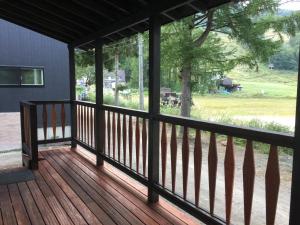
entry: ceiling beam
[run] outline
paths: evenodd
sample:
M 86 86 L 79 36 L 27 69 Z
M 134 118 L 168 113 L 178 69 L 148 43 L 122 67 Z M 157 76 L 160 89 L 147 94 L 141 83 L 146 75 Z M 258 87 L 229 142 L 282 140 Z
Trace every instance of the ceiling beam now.
M 0 8 L 1 18 L 2 18 L 7 21 L 15 24 L 25 28 L 41 34 L 46 36 L 50 38 L 52 38 L 65 43 L 69 43 L 71 40 L 67 38 L 52 32 L 47 29 L 36 24 L 37 25 L 27 25 L 29 24 L 27 20 L 22 18 L 18 17 L 18 15 L 13 15 L 13 16 L 4 11 Z
M 14 3 L 16 1 L 8 1 L 1 3 L 5 5 L 6 4 L 10 6 L 5 6 L 5 8 L 10 9 L 13 11 L 19 12 L 20 16 L 23 17 L 32 19 L 38 23 L 40 23 L 42 25 L 48 25 L 56 29 L 60 30 L 64 33 L 69 33 L 74 35 L 78 37 L 78 36 L 82 35 L 82 32 L 78 31 L 79 30 L 73 28 L 73 29 L 69 26 L 67 26 L 62 23 L 57 22 L 54 20 L 44 15 L 42 15 L 37 11 L 32 8 L 25 5 L 22 5 L 22 7 L 17 7 L 19 6 Z
M 92 41 L 98 37 L 104 37 L 128 28 L 135 25 L 147 20 L 150 16 L 151 15 L 156 12 L 161 13 L 168 11 L 171 9 L 175 9 L 182 6 L 187 4 L 193 1 L 194 0 L 177 0 L 169 1 L 165 0 L 156 3 L 150 7 L 144 10 L 142 10 L 138 13 L 116 22 L 112 24 L 107 28 L 99 30 L 95 32 L 88 34 L 88 35 L 73 42 L 73 45 L 76 47 L 87 43 Z
M 67 12 L 63 13 L 61 10 L 51 6 L 51 5 L 46 6 L 46 7 L 41 4 L 40 5 L 41 1 L 32 0 L 28 1 L 24 0 L 20 0 L 24 3 L 23 4 L 31 5 L 30 6 L 40 10 L 45 13 L 47 14 L 43 16 L 47 16 L 51 15 L 62 20 L 70 23 L 83 29 L 88 32 L 89 31 L 91 32 L 94 28 L 95 27 L 91 27 L 90 24 L 86 23 L 87 24 L 83 24 L 81 19 L 72 15 L 70 17 L 70 13 L 69 16 Z
M 78 0 L 73 0 L 74 2 L 80 6 L 96 13 L 97 14 L 98 14 L 101 16 L 106 17 L 113 21 L 120 18 L 123 15 L 121 15 L 115 12 L 117 11 L 111 10 L 103 5 L 104 4 L 98 3 L 100 2 L 97 3 L 92 0 L 84 0 L 86 1 Z
M 109 16 L 105 16 L 105 15 L 100 16 L 92 11 L 84 9 L 81 7 L 76 7 L 77 5 L 72 2 L 68 1 L 52 0 L 45 0 L 46 2 L 50 4 L 54 7 L 70 13 L 77 17 L 80 17 L 85 20 L 99 27 L 100 23 L 99 21 L 103 21 L 108 20 L 107 23 L 110 21 L 111 22 L 115 21 Z

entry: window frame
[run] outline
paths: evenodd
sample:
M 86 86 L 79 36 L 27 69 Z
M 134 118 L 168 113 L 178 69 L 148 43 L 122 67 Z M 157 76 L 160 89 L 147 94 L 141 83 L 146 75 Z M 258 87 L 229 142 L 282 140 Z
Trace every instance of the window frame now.
M 0 70 L 1 68 L 12 69 L 17 69 L 21 71 L 23 69 L 38 69 L 42 71 L 42 78 L 43 84 L 31 84 L 25 85 L 27 84 L 22 84 L 21 81 L 22 73 L 18 74 L 20 80 L 19 84 L 0 84 L 0 88 L 10 88 L 8 87 L 15 88 L 41 88 L 45 87 L 45 75 L 44 71 L 45 71 L 43 66 L 18 66 L 4 65 L 0 65 Z

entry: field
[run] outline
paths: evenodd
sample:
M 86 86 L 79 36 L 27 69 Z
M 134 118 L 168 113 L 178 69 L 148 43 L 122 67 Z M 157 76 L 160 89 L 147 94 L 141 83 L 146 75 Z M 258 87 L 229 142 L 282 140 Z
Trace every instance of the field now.
M 294 122 L 296 103 L 297 72 L 291 71 L 282 71 L 270 70 L 262 65 L 258 72 L 242 67 L 238 67 L 226 75 L 233 79 L 235 83 L 241 84 L 242 90 L 230 94 L 226 93 L 199 95 L 201 94 L 193 93 L 193 104 L 191 115 L 193 118 L 240 125 L 264 128 L 274 130 L 286 132 L 293 132 L 294 128 Z M 137 109 L 139 99 L 138 94 L 133 92 L 130 97 L 120 97 L 120 106 Z M 167 114 L 180 115 L 180 107 L 161 106 L 161 112 Z M 113 94 L 105 94 L 105 102 L 109 104 L 113 104 Z M 145 93 L 145 108 L 148 108 L 147 99 L 147 93 Z

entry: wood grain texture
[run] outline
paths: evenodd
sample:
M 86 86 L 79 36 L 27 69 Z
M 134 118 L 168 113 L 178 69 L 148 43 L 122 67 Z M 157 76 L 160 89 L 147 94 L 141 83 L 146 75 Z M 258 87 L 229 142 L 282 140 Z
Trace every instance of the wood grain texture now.
M 81 126 L 80 130 L 81 134 L 80 133 L 81 141 L 85 140 L 84 139 L 84 107 L 82 106 L 80 106 L 81 110 L 80 109 L 81 115 L 81 120 L 80 118 L 81 122 L 80 128 Z
M 121 122 L 120 113 L 117 113 L 117 142 L 118 158 L 119 163 L 121 159 L 120 160 L 121 150 Z
M 200 188 L 201 177 L 202 161 L 202 150 L 201 139 L 201 135 L 200 130 L 197 129 L 196 131 L 194 149 L 194 168 L 195 192 L 195 204 L 198 208 L 199 204 Z
M 124 113 L 123 118 L 123 127 L 122 127 L 123 129 L 122 133 L 123 137 L 122 136 L 123 142 L 123 161 L 124 165 L 126 165 L 126 161 L 127 149 L 127 127 L 126 116 Z
M 147 168 L 146 170 L 147 160 L 147 139 L 148 141 L 147 134 L 147 129 L 146 120 L 144 117 L 142 127 L 142 151 L 143 157 L 142 155 L 143 163 L 143 175 L 146 176 Z
M 116 121 L 115 114 L 113 111 L 112 124 L 112 138 L 113 150 L 112 148 L 113 152 L 113 159 L 115 159 L 116 143 Z
M 188 128 L 186 127 L 185 126 L 183 132 L 182 149 L 182 167 L 183 185 L 183 199 L 186 200 L 187 194 L 188 174 L 189 170 L 188 171 L 189 165 L 189 145 L 188 132 Z
M 217 171 L 217 167 L 218 159 L 217 152 L 216 137 L 215 133 L 211 133 L 210 138 L 209 148 L 208 157 L 208 166 L 209 186 L 209 193 L 210 209 L 210 213 L 213 214 L 214 214 L 215 194 L 216 185 Z
M 227 137 L 227 142 L 225 156 L 224 162 L 225 180 L 225 199 L 226 223 L 229 224 L 231 223 L 232 202 L 234 184 L 235 158 L 234 153 L 233 138 L 230 136 Z
M 65 129 L 66 123 L 65 110 L 65 106 L 62 102 L 61 107 L 61 121 L 62 133 L 62 137 L 65 138 Z
M 176 178 L 177 162 L 177 138 L 176 125 L 172 124 L 171 137 L 170 143 L 171 155 L 171 168 L 172 186 L 172 192 L 175 193 L 176 182 Z
M 90 146 L 94 147 L 94 137 L 93 139 L 94 135 L 94 108 L 90 107 Z
M 56 105 L 54 104 L 52 104 L 51 113 L 51 122 L 53 134 L 53 139 L 56 139 L 56 126 L 57 122 L 56 113 Z
M 265 177 L 266 197 L 266 225 L 274 225 L 275 221 L 277 206 L 279 190 L 280 182 L 280 174 L 278 156 L 278 151 L 277 146 L 275 146 L 271 145 L 269 155 Z
M 135 138 L 136 144 L 135 142 L 136 146 L 136 169 L 137 173 L 139 173 L 139 169 L 140 155 L 140 130 L 139 119 L 140 118 L 136 117 L 136 123 Z
M 129 136 L 128 134 L 129 142 L 129 164 L 131 170 L 132 168 L 132 159 L 133 143 L 133 129 L 132 120 L 132 116 L 129 116 Z
M 252 206 L 254 189 L 255 173 L 255 165 L 254 156 L 253 145 L 251 140 L 247 140 L 245 153 L 244 157 L 243 172 L 243 181 L 244 201 L 244 221 L 245 225 L 250 225 L 251 220 Z
M 166 127 L 166 123 L 162 123 L 161 140 L 161 154 L 162 176 L 162 186 L 165 187 L 166 174 L 167 158 L 167 138 Z
M 111 150 L 110 152 L 111 148 L 111 116 L 109 111 L 107 111 L 107 147 L 108 151 L 107 153 L 110 158 L 111 155 Z
M 84 116 L 84 127 L 83 131 L 84 137 L 84 142 L 87 143 L 87 107 L 85 106 L 83 106 Z
M 91 131 L 90 124 L 91 124 L 90 121 L 91 120 L 90 113 L 91 109 L 90 107 L 86 107 L 87 113 L 86 124 L 87 122 L 87 142 L 86 142 L 89 146 L 90 144 Z
M 81 107 L 80 105 L 76 105 L 77 113 L 77 119 L 76 117 L 77 121 L 77 139 L 80 140 L 81 126 Z
M 47 136 L 48 120 L 47 105 L 45 104 L 43 104 L 42 119 L 43 117 L 43 130 L 44 140 L 47 140 Z

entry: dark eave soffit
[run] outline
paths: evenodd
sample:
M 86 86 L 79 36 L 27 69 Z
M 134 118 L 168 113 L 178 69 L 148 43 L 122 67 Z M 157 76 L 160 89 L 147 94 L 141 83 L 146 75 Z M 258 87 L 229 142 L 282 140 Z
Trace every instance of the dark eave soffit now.
M 160 15 L 162 19 L 162 25 L 193 14 L 199 11 L 204 11 L 232 1 L 230 0 L 129 0 L 85 0 L 87 1 L 73 0 L 62 1 L 56 0 L 0 0 L 0 18 L 40 33 L 71 45 L 75 47 L 88 48 L 93 48 L 95 38 L 102 37 L 106 43 L 130 36 L 136 33 L 148 30 L 148 20 L 151 15 Z

